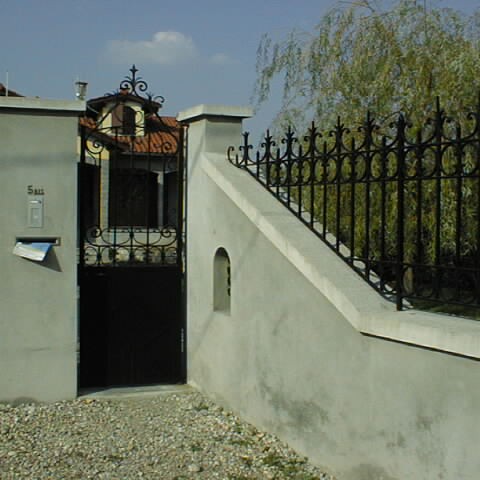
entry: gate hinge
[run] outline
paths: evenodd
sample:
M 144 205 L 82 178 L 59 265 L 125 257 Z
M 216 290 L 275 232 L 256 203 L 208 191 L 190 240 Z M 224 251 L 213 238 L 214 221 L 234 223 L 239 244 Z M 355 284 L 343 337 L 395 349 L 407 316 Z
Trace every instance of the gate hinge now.
M 181 353 L 184 353 L 185 351 L 185 329 L 183 328 L 181 328 Z

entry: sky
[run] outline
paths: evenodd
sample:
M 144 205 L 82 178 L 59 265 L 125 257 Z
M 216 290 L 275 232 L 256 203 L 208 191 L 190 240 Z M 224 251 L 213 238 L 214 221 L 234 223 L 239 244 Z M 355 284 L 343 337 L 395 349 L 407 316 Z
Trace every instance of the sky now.
M 8 74 L 9 87 L 24 95 L 58 99 L 75 99 L 74 83 L 77 79 L 88 82 L 88 99 L 115 91 L 133 64 L 139 69 L 138 73 L 148 84 L 149 92 L 166 97 L 162 113 L 170 115 L 199 104 L 249 105 L 256 78 L 255 68 L 257 47 L 263 34 L 267 33 L 275 39 L 282 39 L 293 29 L 311 31 L 322 16 L 337 3 L 333 0 L 169 0 L 0 0 L 0 82 L 5 83 Z M 257 134 L 268 127 L 280 105 L 279 92 L 257 112 L 255 118 L 246 122 L 245 128 Z M 480 5 L 480 0 L 440 0 L 437 4 L 470 13 Z

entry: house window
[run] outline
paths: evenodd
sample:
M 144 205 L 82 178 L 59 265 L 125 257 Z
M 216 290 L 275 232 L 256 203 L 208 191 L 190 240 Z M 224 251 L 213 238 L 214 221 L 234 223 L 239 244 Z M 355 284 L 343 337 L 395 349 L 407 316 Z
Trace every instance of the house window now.
M 213 292 L 214 296 L 213 301 L 214 311 L 219 311 L 230 314 L 231 304 L 231 268 L 229 255 L 224 248 L 219 248 L 215 253 L 213 269 Z
M 122 133 L 125 135 L 135 135 L 136 131 L 135 113 L 134 109 L 130 107 L 124 106 L 123 112 Z
M 112 128 L 116 130 L 118 134 L 125 135 L 135 135 L 136 131 L 135 111 L 133 108 L 126 106 L 122 104 L 118 104 L 112 111 Z
M 158 226 L 158 177 L 157 173 L 143 169 L 127 168 L 111 168 L 110 173 L 109 214 L 109 225 L 117 227 L 133 226 L 154 228 Z

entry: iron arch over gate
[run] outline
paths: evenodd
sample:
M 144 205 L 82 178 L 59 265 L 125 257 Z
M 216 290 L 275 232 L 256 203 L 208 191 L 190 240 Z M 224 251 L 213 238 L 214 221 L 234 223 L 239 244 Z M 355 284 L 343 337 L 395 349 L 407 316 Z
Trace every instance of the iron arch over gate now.
M 164 99 L 147 93 L 148 86 L 134 65 L 116 92 L 87 101 L 86 116 L 80 119 L 79 208 L 79 285 L 80 289 L 79 318 L 80 353 L 79 384 L 80 388 L 119 385 L 138 385 L 168 382 L 181 382 L 185 380 L 183 287 L 184 269 L 183 213 L 184 153 L 183 130 L 175 118 L 158 115 Z

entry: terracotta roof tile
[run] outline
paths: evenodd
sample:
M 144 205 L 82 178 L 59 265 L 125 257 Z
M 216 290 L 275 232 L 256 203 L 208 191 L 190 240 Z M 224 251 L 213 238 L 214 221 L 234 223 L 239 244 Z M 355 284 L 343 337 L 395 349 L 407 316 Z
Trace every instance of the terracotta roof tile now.
M 114 136 L 106 129 L 98 129 L 94 119 L 86 117 L 81 117 L 79 122 L 80 126 L 86 127 L 95 138 L 105 143 L 116 143 L 124 146 L 125 150 L 128 151 L 132 148 L 132 141 L 134 153 L 174 154 L 177 151 L 180 134 L 180 126 L 175 117 L 162 116 L 151 118 L 151 125 L 155 131 L 147 133 L 143 136 L 132 137 L 127 135 L 122 135 Z
M 19 94 L 20 93 L 13 91 L 15 90 L 8 89 L 8 96 L 15 97 L 23 97 L 23 95 Z M 1 82 L 0 85 L 0 96 L 6 96 L 6 87 Z

